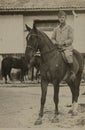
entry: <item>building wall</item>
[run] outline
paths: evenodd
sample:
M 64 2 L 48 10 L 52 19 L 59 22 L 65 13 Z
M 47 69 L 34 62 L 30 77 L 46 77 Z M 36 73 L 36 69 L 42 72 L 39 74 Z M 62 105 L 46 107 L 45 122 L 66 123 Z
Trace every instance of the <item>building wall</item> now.
M 1 16 L 0 14 L 0 53 L 23 53 L 24 51 L 24 43 L 23 45 L 24 41 L 24 36 L 22 35 L 24 35 L 23 20 L 23 16 L 21 15 L 3 15 Z
M 26 30 L 25 25 L 26 24 L 30 26 L 31 28 L 33 24 L 33 21 L 37 19 L 44 20 L 53 20 L 57 19 L 57 15 L 53 14 L 55 15 L 48 14 L 47 16 L 47 14 L 37 15 L 27 16 L 19 15 L 15 14 L 17 15 L 0 15 L 0 51 L 1 55 L 3 53 L 23 53 L 25 52 L 26 44 L 26 35 L 29 33 L 24 30 Z M 81 52 L 85 53 L 85 14 L 83 13 L 79 14 L 78 13 L 78 17 L 74 17 L 71 13 L 71 15 L 69 14 L 67 18 L 67 23 L 71 25 L 74 29 L 74 42 L 73 44 L 74 48 L 75 48 Z M 51 29 L 51 31 L 47 30 L 48 31 L 44 30 L 44 31 L 51 39 L 52 31 Z
M 77 13 L 78 17 L 74 17 L 74 35 L 75 33 L 74 38 L 74 47 L 81 52 L 85 53 L 85 15 L 83 12 L 82 14 L 78 14 Z

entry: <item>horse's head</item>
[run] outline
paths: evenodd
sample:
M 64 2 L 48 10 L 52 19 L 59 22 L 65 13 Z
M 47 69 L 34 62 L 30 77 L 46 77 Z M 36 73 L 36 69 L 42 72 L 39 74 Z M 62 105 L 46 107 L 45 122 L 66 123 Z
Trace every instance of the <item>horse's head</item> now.
M 42 59 L 46 57 L 47 55 L 45 54 L 48 54 L 54 51 L 55 49 L 54 45 L 50 39 L 45 33 L 41 31 L 36 28 L 35 24 L 34 24 L 32 29 L 26 25 L 26 28 L 28 31 L 29 32 L 26 38 L 27 43 L 26 52 L 25 50 L 25 55 L 29 60 L 33 58 L 33 57 L 36 53 L 38 50 L 38 48 L 41 54 Z
M 38 33 L 36 28 L 34 24 L 32 29 L 26 25 L 26 28 L 29 33 L 28 34 L 26 38 L 27 44 L 26 51 L 25 52 L 26 56 L 27 56 L 31 59 L 35 54 L 37 51 L 39 47 L 38 46 L 39 41 L 38 40 L 38 34 L 36 33 Z

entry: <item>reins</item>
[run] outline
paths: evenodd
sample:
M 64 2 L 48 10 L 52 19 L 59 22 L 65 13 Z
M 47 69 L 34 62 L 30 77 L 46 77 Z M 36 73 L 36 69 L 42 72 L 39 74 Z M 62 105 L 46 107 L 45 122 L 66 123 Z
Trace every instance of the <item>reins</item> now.
M 53 48 L 48 51 L 42 52 L 41 53 L 42 55 L 50 53 L 54 51 L 55 49 L 57 52 L 56 48 Z
M 40 52 L 41 56 L 42 55 L 50 53 L 54 51 L 55 49 L 57 53 L 58 50 L 55 48 L 51 48 L 53 49 L 48 50 L 50 51 Z M 27 46 L 27 48 L 31 48 L 35 53 L 37 51 L 31 46 Z
M 50 51 L 41 52 L 41 55 L 47 54 L 53 52 L 56 48 L 55 47 L 49 50 Z M 30 48 L 35 52 L 36 52 L 35 47 L 34 49 L 31 45 L 27 45 L 28 48 Z M 35 34 L 31 34 L 30 36 L 35 36 L 39 38 L 40 38 L 39 35 Z M 56 51 L 57 51 L 57 50 L 56 49 Z

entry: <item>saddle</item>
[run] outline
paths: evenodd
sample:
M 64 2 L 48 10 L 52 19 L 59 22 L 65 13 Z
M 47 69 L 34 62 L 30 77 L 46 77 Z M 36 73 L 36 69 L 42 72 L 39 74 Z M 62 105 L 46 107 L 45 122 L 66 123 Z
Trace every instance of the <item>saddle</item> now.
M 65 55 L 64 50 L 62 47 L 63 46 L 58 45 L 60 46 L 56 45 L 55 46 L 57 50 L 61 55 L 65 63 L 68 63 L 67 59 Z
M 73 59 L 74 61 L 76 59 L 79 63 L 80 66 L 82 64 L 80 64 L 83 58 L 83 57 L 77 50 L 73 49 Z M 64 51 L 60 51 L 63 59 L 65 63 L 69 63 L 68 62 L 65 55 Z M 83 62 L 83 64 L 84 64 L 84 63 Z

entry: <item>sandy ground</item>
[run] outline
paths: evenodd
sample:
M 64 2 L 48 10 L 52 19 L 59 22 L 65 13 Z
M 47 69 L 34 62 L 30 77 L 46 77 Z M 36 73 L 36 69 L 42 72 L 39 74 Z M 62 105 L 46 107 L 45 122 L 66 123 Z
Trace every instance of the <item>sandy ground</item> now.
M 85 95 L 83 95 L 81 94 L 85 92 L 85 87 L 84 85 L 80 87 L 80 93 L 78 109 L 78 114 L 77 116 L 73 116 L 67 112 L 72 108 L 67 107 L 68 104 L 71 104 L 71 93 L 69 87 L 60 87 L 59 100 L 60 98 L 59 105 L 59 109 L 60 115 L 58 115 L 58 120 L 54 123 L 52 122 L 54 115 L 54 111 L 53 92 L 53 88 L 50 84 L 48 87 L 47 99 L 46 102 L 44 112 L 44 116 L 42 120 L 42 124 L 40 125 L 34 125 L 35 121 L 37 120 L 40 106 L 40 101 L 41 91 L 40 84 L 7 84 L 9 85 L 0 84 L 0 126 L 0 130 L 2 130 L 1 128 L 24 128 L 22 129 L 24 130 L 25 128 L 40 129 L 40 128 L 48 130 L 49 129 L 53 129 L 51 130 L 58 128 L 57 130 L 64 129 L 81 129 L 85 128 Z

